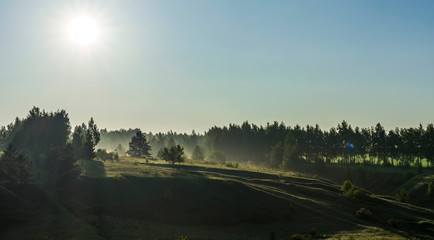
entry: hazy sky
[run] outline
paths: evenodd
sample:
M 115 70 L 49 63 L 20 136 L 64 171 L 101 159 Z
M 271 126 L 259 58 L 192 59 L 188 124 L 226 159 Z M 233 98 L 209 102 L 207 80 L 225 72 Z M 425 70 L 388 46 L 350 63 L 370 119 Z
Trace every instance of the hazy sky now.
M 0 1 L 0 125 L 5 125 L 13 121 L 16 116 L 25 117 L 34 104 L 49 111 L 64 109 L 69 112 L 72 125 L 87 122 L 92 115 L 99 127 L 111 129 L 138 127 L 147 132 L 174 130 L 180 132 L 203 131 L 214 125 L 219 126 L 246 121 L 262 124 L 276 120 L 291 125 L 319 124 L 325 130 L 345 119 L 354 126 L 373 126 L 379 121 L 387 128 L 416 126 L 434 121 L 434 1 L 228 1 L 160 1 L 48 1 Z M 86 15 L 94 18 L 101 28 L 100 39 L 91 46 L 83 47 L 70 42 L 66 31 L 69 20 L 79 15 Z

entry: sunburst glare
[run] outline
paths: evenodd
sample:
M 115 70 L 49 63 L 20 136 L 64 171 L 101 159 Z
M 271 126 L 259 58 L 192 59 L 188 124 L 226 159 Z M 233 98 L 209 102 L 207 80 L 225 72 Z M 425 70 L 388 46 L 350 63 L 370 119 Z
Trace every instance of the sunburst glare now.
M 78 45 L 83 46 L 88 46 L 97 43 L 100 33 L 100 28 L 97 22 L 93 18 L 86 16 L 78 16 L 70 20 L 67 31 L 68 33 L 69 39 Z

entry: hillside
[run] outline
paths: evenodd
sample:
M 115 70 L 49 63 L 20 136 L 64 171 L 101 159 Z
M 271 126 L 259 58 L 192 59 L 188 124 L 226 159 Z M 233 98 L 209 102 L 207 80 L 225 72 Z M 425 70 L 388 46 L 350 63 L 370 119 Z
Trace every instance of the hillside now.
M 350 239 L 350 237 L 362 239 L 405 239 L 413 237 L 417 239 L 430 239 L 434 234 L 434 210 L 394 201 L 390 197 L 375 195 L 361 201 L 347 199 L 341 194 L 340 185 L 328 179 L 294 172 L 281 173 L 270 170 L 255 169 L 242 166 L 238 169 L 215 165 L 200 165 L 186 164 L 173 166 L 162 162 L 153 162 L 146 165 L 142 160 L 125 158 L 118 162 L 85 161 L 81 163 L 85 171 L 79 182 L 73 185 L 52 191 L 39 190 L 40 194 L 38 203 L 33 202 L 34 196 L 26 195 L 21 196 L 23 201 L 28 201 L 37 206 L 32 214 L 27 214 L 25 220 L 4 227 L 0 236 L 3 239 L 66 239 L 70 237 L 77 239 L 174 239 L 178 236 L 188 236 L 188 239 L 270 239 L 272 232 L 279 239 L 290 239 L 291 234 L 300 233 L 306 235 L 314 228 L 317 236 L 326 239 Z M 363 207 L 370 210 L 373 216 L 366 220 L 356 217 L 356 211 Z M 395 227 L 391 227 L 389 222 L 392 217 L 395 221 Z M 0 205 L 5 208 L 5 200 Z

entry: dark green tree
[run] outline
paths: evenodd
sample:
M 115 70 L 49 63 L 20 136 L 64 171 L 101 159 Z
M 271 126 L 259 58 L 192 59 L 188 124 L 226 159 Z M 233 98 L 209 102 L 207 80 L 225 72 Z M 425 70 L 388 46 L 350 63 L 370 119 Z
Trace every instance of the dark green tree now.
M 121 144 L 119 144 L 115 149 L 116 152 L 120 155 L 125 155 L 125 150 Z
M 205 157 L 202 149 L 200 146 L 196 145 L 193 152 L 192 156 L 192 160 L 201 161 L 203 161 Z
M 72 142 L 71 142 L 75 158 L 83 158 L 84 156 L 84 146 L 86 141 L 86 137 L 87 129 L 86 125 L 84 123 L 81 125 L 76 126 L 72 135 Z
M 298 144 L 294 136 L 290 133 L 289 132 L 286 138 L 285 137 L 284 146 L 283 159 L 281 167 L 284 169 L 295 168 L 300 161 L 298 146 Z
M 52 149 L 49 154 L 47 160 L 47 169 L 50 173 L 52 180 L 57 183 L 61 181 L 62 183 L 72 181 L 77 179 L 81 172 L 81 169 L 78 163 L 77 159 L 74 155 L 74 151 L 71 144 L 68 144 L 64 146 L 59 146 Z
M 423 138 L 423 153 L 428 163 L 432 167 L 434 164 L 434 125 L 432 124 L 428 124 Z
M 184 162 L 184 156 L 183 158 L 184 153 L 184 149 L 182 146 L 178 145 L 171 147 L 164 147 L 161 151 L 161 156 L 164 160 L 169 162 L 172 164 Z
M 383 126 L 379 123 L 377 123 L 377 124 L 372 132 L 372 149 L 371 149 L 373 157 L 377 157 L 377 164 L 380 164 L 381 162 L 385 165 L 386 165 L 388 164 L 387 157 L 386 132 Z
M 88 124 L 84 146 L 84 151 L 83 151 L 85 159 L 91 160 L 91 159 L 95 158 L 96 154 L 95 151 L 95 147 L 98 143 L 100 140 L 100 133 L 92 117 L 88 123 Z
M 9 144 L 3 155 L 0 158 L 0 179 L 10 182 L 11 184 L 21 186 L 27 183 L 30 176 L 31 161 L 29 161 L 27 157 L 22 153 L 18 151 L 10 144 Z
M 330 163 L 331 161 L 339 156 L 341 149 L 341 144 L 342 144 L 339 139 L 339 136 L 335 128 L 331 128 L 330 131 L 325 134 L 325 152 L 326 162 Z
M 284 149 L 282 142 L 283 141 L 278 141 L 276 145 L 272 147 L 270 154 L 270 166 L 273 168 L 277 168 L 282 164 Z
M 141 158 L 145 157 L 149 157 L 151 154 L 150 155 L 151 148 L 146 138 L 140 130 L 136 131 L 136 135 L 132 137 L 131 141 L 129 144 L 129 150 L 126 152 L 131 156 Z
M 391 165 L 394 166 L 394 160 L 398 161 L 398 160 L 400 156 L 400 152 L 402 148 L 403 145 L 402 140 L 400 136 L 399 129 L 397 128 L 394 130 L 390 130 L 386 138 L 386 151 L 391 160 Z

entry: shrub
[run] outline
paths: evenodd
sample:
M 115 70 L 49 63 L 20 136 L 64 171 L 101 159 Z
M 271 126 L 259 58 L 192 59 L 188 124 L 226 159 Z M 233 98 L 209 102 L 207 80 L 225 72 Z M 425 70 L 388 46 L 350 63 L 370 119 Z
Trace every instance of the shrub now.
M 350 180 L 346 180 L 346 182 L 345 180 L 341 188 L 341 189 L 344 193 L 345 194 L 354 188 L 354 186 L 351 182 Z
M 164 160 L 169 162 L 172 164 L 184 162 L 184 149 L 182 146 L 178 145 L 167 148 L 169 147 L 164 147 L 161 152 L 161 156 Z
M 427 194 L 431 196 L 434 196 L 434 185 L 432 181 L 431 180 L 428 184 L 427 189 Z
M 233 164 L 235 163 L 227 163 L 226 166 L 232 168 L 238 168 L 239 164 L 237 163 Z
M 106 149 L 97 149 L 96 153 L 96 157 L 99 159 L 104 161 L 109 160 L 113 161 L 114 160 L 119 160 L 119 156 L 117 152 L 107 152 Z
M 356 216 L 359 218 L 363 219 L 368 220 L 372 218 L 372 212 L 369 210 L 365 208 L 360 208 L 360 209 L 356 211 Z
M 294 234 L 291 236 L 291 240 L 304 240 L 305 238 L 303 235 L 299 234 Z
M 402 188 L 401 188 L 399 192 L 395 195 L 395 199 L 398 201 L 403 202 L 408 202 L 408 194 L 407 190 L 406 190 Z
M 357 201 L 361 201 L 366 200 L 367 196 L 363 191 L 356 189 L 358 190 L 354 190 L 354 188 L 352 192 L 351 190 L 351 193 L 349 197 L 352 199 Z
M 341 188 L 342 192 L 343 190 L 343 195 L 347 198 L 354 200 L 359 201 L 365 200 L 367 196 L 366 195 L 363 191 L 356 189 L 350 180 L 346 180 L 343 184 Z

